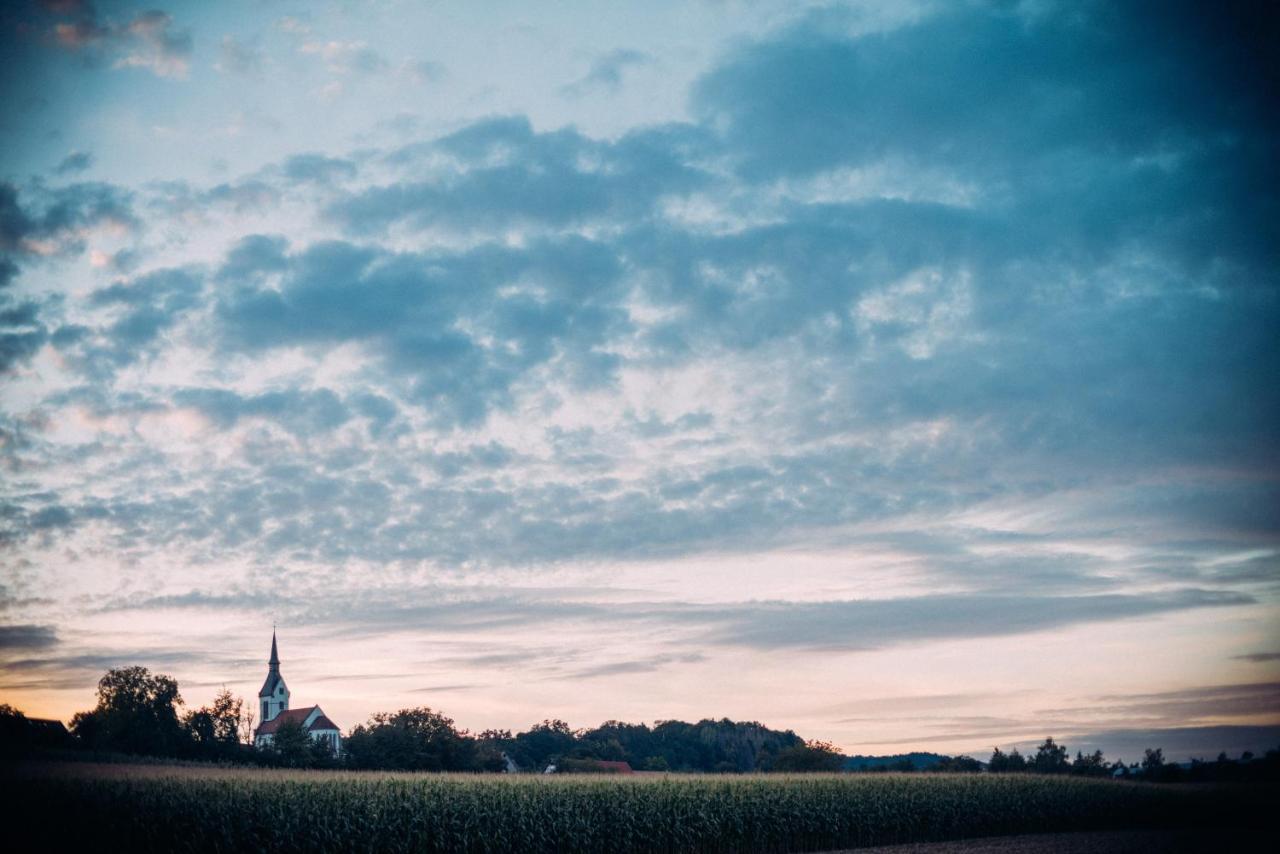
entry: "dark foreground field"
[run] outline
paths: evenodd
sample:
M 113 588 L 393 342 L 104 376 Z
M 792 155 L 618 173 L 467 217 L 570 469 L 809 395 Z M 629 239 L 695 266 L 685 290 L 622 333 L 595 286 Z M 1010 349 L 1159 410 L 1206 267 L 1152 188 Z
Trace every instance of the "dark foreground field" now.
M 814 775 L 798 776 L 514 777 L 270 771 L 169 766 L 94 765 L 85 763 L 6 763 L 0 770 L 0 797 L 11 817 L 19 850 L 246 851 L 403 851 L 662 852 L 817 851 L 967 839 L 966 843 L 918 849 L 932 853 L 1115 850 L 1229 850 L 1242 847 L 1274 800 L 1275 790 L 1261 787 L 1169 786 L 1028 775 Z M 1062 834 L 1030 841 L 1031 847 L 1003 847 L 1014 834 Z M 1206 848 L 1166 848 L 1164 844 L 1197 838 L 1224 843 Z M 1156 831 L 1129 839 L 1127 849 L 1125 835 L 1076 836 L 1087 831 Z

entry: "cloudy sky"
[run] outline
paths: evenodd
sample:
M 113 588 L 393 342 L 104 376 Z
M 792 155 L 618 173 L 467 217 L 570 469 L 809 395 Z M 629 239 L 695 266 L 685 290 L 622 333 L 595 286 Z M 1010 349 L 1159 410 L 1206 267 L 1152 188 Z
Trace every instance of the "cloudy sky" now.
M 1144 745 L 1209 754 L 1280 744 L 1280 308 L 1275 26 L 1245 12 L 1174 3 L 663 3 L 261 2 L 148 6 L 52 0 L 0 12 L 0 655 L 0 698 L 36 715 L 70 718 L 107 667 L 138 663 L 178 677 L 189 705 L 207 702 L 221 684 L 252 697 L 263 679 L 273 621 L 295 705 L 319 704 L 346 729 L 378 710 L 429 704 L 470 727 L 732 716 L 831 740 L 849 752 L 977 751 L 1054 736 L 1133 759 Z

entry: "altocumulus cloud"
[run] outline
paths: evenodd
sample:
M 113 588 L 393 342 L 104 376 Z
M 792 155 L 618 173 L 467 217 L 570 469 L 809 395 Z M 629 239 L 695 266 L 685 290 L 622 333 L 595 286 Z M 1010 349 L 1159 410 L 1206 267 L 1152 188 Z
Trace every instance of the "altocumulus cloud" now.
M 609 566 L 811 545 L 882 556 L 948 592 L 867 600 L 642 603 L 625 609 L 563 597 L 433 598 L 433 587 L 406 584 L 398 602 L 344 595 L 339 606 L 317 583 L 294 586 L 289 613 L 354 632 L 442 626 L 477 632 L 557 621 L 626 621 L 689 632 L 708 648 L 863 650 L 1260 604 L 1276 578 L 1276 462 L 1277 282 L 1276 65 L 1264 27 L 1183 4 L 1119 7 L 1103 3 L 1066 7 L 951 6 L 884 32 L 859 35 L 849 12 L 822 8 L 731 49 L 692 86 L 689 120 L 637 128 L 607 139 L 509 114 L 464 122 L 431 137 L 339 155 L 304 148 L 257 172 L 215 184 L 0 184 L 1 370 L 55 370 L 64 383 L 3 412 L 6 460 L 26 478 L 4 504 L 5 541 L 35 561 L 57 548 L 167 556 L 231 575 L 243 592 L 219 600 L 176 570 L 159 595 L 127 607 L 256 609 L 311 567 L 351 593 L 393 571 L 538 571 L 587 561 Z M 87 16 L 66 22 L 65 46 L 176 75 L 192 51 L 170 18 L 109 22 Z M 27 279 L 82 254 L 89 235 L 105 229 L 165 260 L 79 292 L 17 296 Z M 313 40 L 302 47 L 337 75 L 376 77 L 389 62 L 368 43 Z M 646 55 L 624 50 L 599 56 L 571 94 L 611 93 Z M 634 674 L 701 661 L 678 649 L 577 670 L 582 677 Z M 155 235 L 173 217 L 210 239 L 186 260 Z

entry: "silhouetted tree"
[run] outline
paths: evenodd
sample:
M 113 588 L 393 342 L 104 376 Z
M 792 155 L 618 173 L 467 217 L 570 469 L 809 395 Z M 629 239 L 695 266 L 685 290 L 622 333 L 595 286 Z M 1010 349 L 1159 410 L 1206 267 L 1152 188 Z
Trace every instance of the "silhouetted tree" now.
M 183 720 L 196 754 L 207 758 L 231 759 L 240 752 L 240 734 L 245 723 L 244 702 L 239 698 L 235 697 L 224 687 L 215 697 L 212 705 L 189 712 Z
M 844 761 L 844 756 L 830 743 L 815 740 L 803 744 L 783 748 L 774 757 L 768 769 L 775 772 L 832 772 L 840 770 Z
M 1101 750 L 1096 750 L 1093 754 L 1085 755 L 1078 751 L 1075 760 L 1072 764 L 1070 770 L 1072 774 L 1086 776 L 1104 776 L 1110 773 L 1110 768 Z
M 189 737 L 179 721 L 177 708 L 182 702 L 176 681 L 167 675 L 152 675 L 146 667 L 128 667 L 109 670 L 99 682 L 97 690 L 97 706 L 91 711 L 77 713 L 72 722 L 72 730 L 81 741 L 94 748 L 160 756 L 178 756 L 191 744 Z
M 276 728 L 268 752 L 278 763 L 287 767 L 306 767 L 312 764 L 314 759 L 312 738 L 299 721 L 287 719 Z
M 933 766 L 927 770 L 932 772 L 955 773 L 976 773 L 981 771 L 981 763 L 974 758 L 966 755 L 960 755 L 953 757 L 943 757 Z
M 510 754 L 514 762 L 522 768 L 540 771 L 560 756 L 571 755 L 577 745 L 576 734 L 565 721 L 548 719 L 515 736 L 512 742 Z
M 1016 748 L 1005 754 L 996 746 L 988 763 L 988 771 L 995 773 L 1021 772 L 1026 770 L 1026 761 Z
M 1048 737 L 1037 749 L 1037 753 L 1030 762 L 1030 770 L 1036 773 L 1047 774 L 1064 773 L 1069 770 L 1066 747 L 1057 745 L 1052 737 Z
M 347 763 L 353 767 L 435 771 L 479 770 L 477 741 L 457 730 L 451 718 L 424 707 L 403 709 L 393 714 L 382 713 L 374 714 L 366 724 L 355 727 L 344 741 Z M 502 768 L 500 755 L 495 758 L 491 751 L 484 754 L 491 771 Z

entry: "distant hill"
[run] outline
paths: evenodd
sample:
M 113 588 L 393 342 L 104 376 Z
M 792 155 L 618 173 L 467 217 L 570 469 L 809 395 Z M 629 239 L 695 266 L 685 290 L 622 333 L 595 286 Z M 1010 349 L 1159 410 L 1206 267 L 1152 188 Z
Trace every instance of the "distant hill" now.
M 904 763 L 909 762 L 914 770 L 925 770 L 935 765 L 946 757 L 939 754 L 928 752 L 911 752 L 911 753 L 883 756 L 854 755 L 846 757 L 843 770 L 850 771 L 859 771 L 898 767 L 906 771 Z

